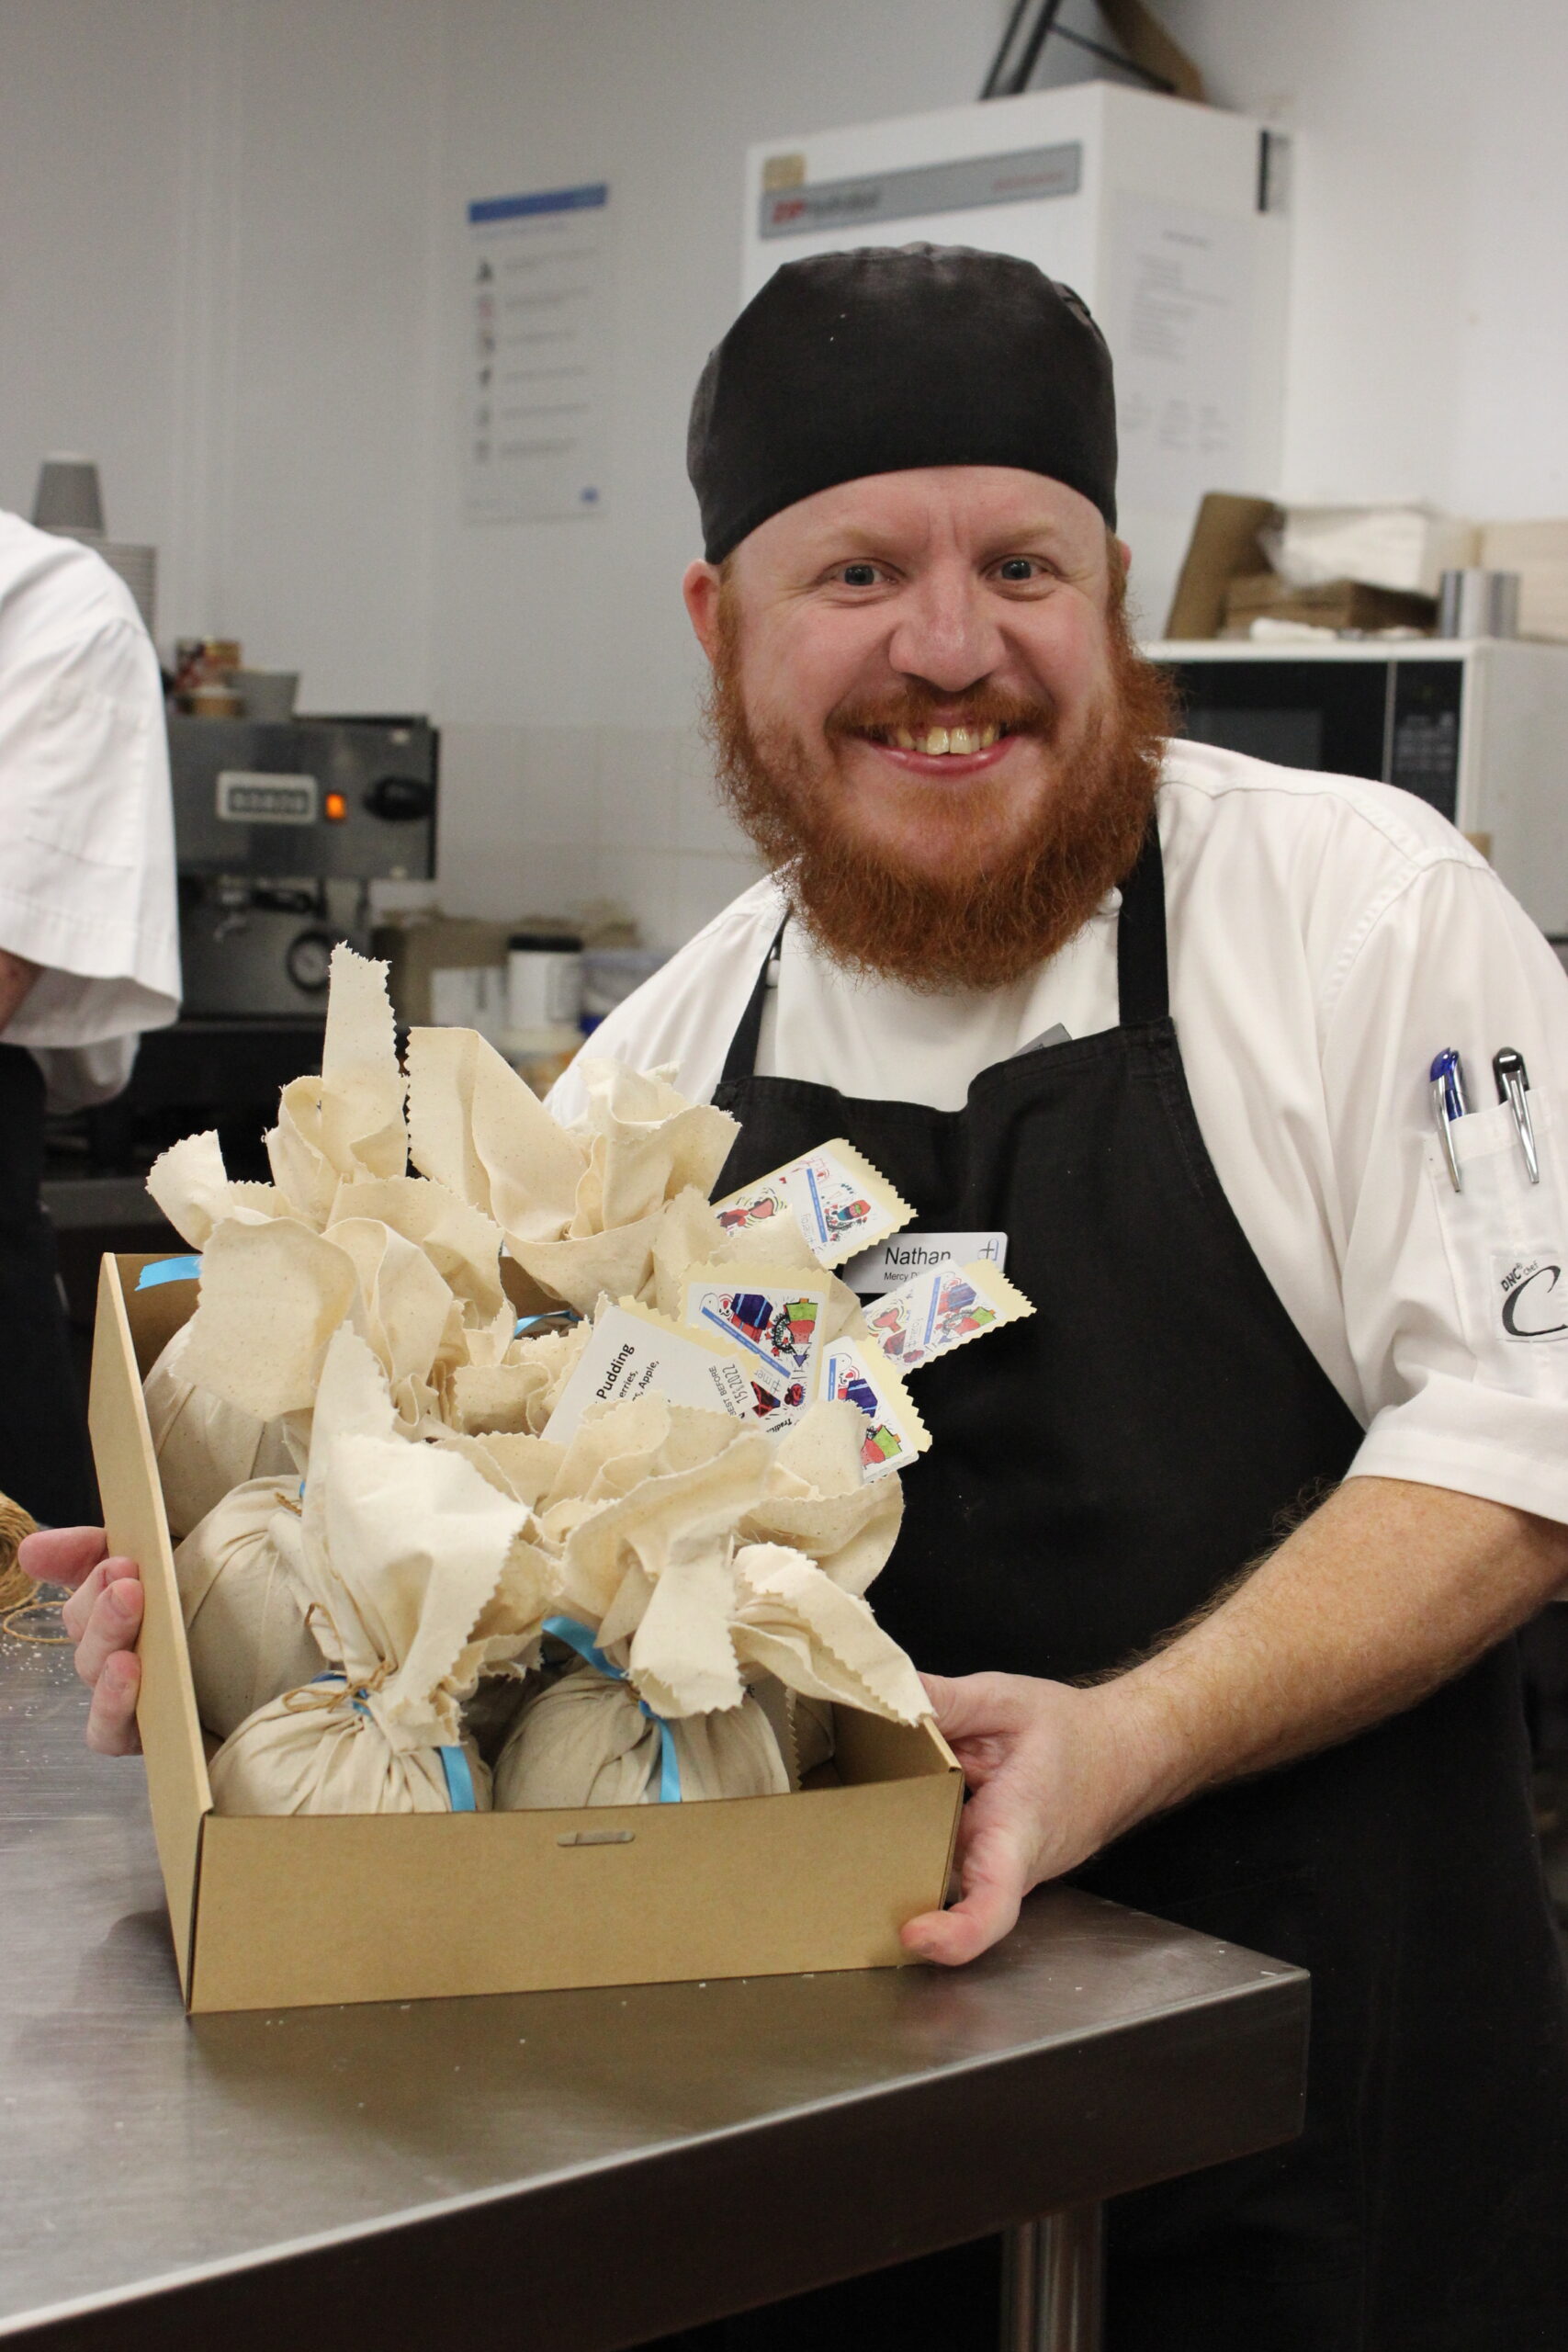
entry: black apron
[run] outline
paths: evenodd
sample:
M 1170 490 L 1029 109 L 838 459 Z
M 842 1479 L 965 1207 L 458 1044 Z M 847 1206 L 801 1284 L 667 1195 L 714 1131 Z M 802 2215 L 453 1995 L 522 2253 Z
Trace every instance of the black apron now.
M 39 1201 L 43 1156 L 45 1086 L 38 1063 L 23 1048 L 0 1045 L 0 1488 L 43 1523 L 68 1524 L 92 1519 L 95 1512 L 81 1403 L 71 1359 L 68 1329 L 58 1289 L 53 1236 Z
M 906 1525 L 872 1597 L 881 1621 L 923 1668 L 953 1676 L 990 1668 L 1066 1679 L 1114 1665 L 1180 1621 L 1344 1476 L 1362 1434 L 1273 1292 L 1220 1185 L 1199 1131 L 1168 1009 L 1162 868 L 1154 829 L 1125 888 L 1118 930 L 1119 1027 L 987 1068 L 954 1113 L 753 1074 L 768 975 L 761 973 L 714 1099 L 743 1123 L 718 1189 L 729 1192 L 838 1134 L 849 1136 L 917 1209 L 917 1230 L 1007 1230 L 1009 1270 L 1037 1314 L 913 1375 L 933 1448 L 908 1473 Z M 1563 1977 L 1535 1844 L 1515 1651 L 1507 1643 L 1419 1706 L 1326 1753 L 1209 1795 L 1134 1831 L 1076 1875 L 1096 1892 L 1310 1969 L 1313 2018 L 1306 2130 L 1296 2144 L 1122 2199 L 1111 2207 L 1107 2342 L 1112 2352 L 1491 2352 L 1568 2345 L 1568 2050 Z M 998 2321 L 982 2290 L 995 2242 L 729 2324 L 737 2342 L 853 2342 L 897 2324 L 907 2342 L 992 2347 Z

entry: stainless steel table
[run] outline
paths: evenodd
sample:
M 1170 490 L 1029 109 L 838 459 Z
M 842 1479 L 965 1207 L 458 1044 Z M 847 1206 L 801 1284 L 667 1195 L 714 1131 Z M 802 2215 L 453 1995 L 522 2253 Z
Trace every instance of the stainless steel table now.
M 181 2010 L 139 1766 L 89 1758 L 69 1653 L 0 1639 L 0 2336 L 48 2347 L 299 2352 L 347 2341 L 440 2352 L 467 2341 L 522 2341 L 545 2352 L 602 2352 L 986 2233 L 1012 2228 L 1012 2340 L 1066 2351 L 1097 2340 L 1097 2201 L 1111 2193 L 1285 2140 L 1299 2127 L 1308 1992 L 1302 1973 L 1063 1888 L 1036 1894 L 1006 1945 L 965 1972 L 880 1972 L 185 2019 Z

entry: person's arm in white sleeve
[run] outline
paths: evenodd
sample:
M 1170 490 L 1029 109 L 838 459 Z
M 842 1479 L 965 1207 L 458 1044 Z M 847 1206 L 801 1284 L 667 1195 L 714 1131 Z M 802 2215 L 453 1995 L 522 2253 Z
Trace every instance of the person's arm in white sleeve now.
M 1568 980 L 1549 944 L 1488 868 L 1455 859 L 1418 876 L 1371 929 L 1327 1012 L 1323 1059 L 1337 1212 L 1343 1223 L 1342 1273 L 1347 1337 L 1361 1380 L 1370 1426 L 1351 1474 L 1430 1482 L 1568 1522 L 1568 1317 L 1535 1316 L 1534 1326 L 1563 1325 L 1544 1338 L 1509 1328 L 1533 1318 L 1506 1317 L 1507 1276 L 1532 1250 L 1563 1272 L 1541 1280 L 1568 1293 Z M 1463 1189 L 1456 1193 L 1438 1135 L 1428 1073 L 1434 1056 L 1450 1046 L 1461 1053 L 1470 1113 L 1455 1130 Z M 1530 1077 L 1529 1105 L 1539 1150 L 1540 1183 L 1531 1183 L 1511 1112 L 1498 1102 L 1492 1057 L 1505 1046 L 1521 1053 Z
M 10 611 L 0 646 L 0 950 L 38 971 L 6 1023 L 6 1042 L 47 1054 L 99 1046 L 174 1020 L 178 1009 L 179 976 L 172 808 L 161 683 L 155 652 L 119 583 L 100 566 L 75 566 L 32 584 L 26 611 Z

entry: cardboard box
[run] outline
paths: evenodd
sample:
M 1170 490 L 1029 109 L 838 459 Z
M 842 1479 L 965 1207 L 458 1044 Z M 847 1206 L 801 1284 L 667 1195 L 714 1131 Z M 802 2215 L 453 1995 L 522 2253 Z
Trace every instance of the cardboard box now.
M 1516 571 L 1520 576 L 1518 629 L 1522 637 L 1560 642 L 1568 640 L 1568 519 L 1543 518 L 1530 521 L 1489 524 L 1483 526 L 1478 561 L 1483 568 Z
M 145 1255 L 103 1259 L 89 1415 L 110 1548 L 140 1561 L 145 1590 L 139 1712 L 153 1824 L 186 2008 L 197 2012 L 900 1965 L 899 1926 L 942 1901 L 962 1797 L 962 1774 L 932 1724 L 909 1728 L 838 1709 L 840 1785 L 770 1798 L 569 1811 L 437 1815 L 228 1816 L 215 1814 L 141 1379 L 196 1304 L 191 1283 L 135 1289 Z
M 1164 631 L 1168 639 L 1209 639 L 1218 637 L 1224 620 L 1226 594 L 1233 581 L 1247 577 L 1272 577 L 1258 541 L 1258 530 L 1278 522 L 1280 511 L 1271 500 L 1231 493 L 1211 492 L 1201 502 Z
M 1429 631 L 1437 616 L 1432 599 L 1344 579 L 1295 587 L 1272 573 L 1235 577 L 1225 590 L 1223 638 L 1247 637 L 1257 617 L 1295 621 L 1328 629 L 1371 631 L 1398 627 Z
M 398 1021 L 405 1026 L 428 1026 L 433 1020 L 432 984 L 436 972 L 444 970 L 493 970 L 503 974 L 507 964 L 509 937 L 514 926 L 507 923 L 442 916 L 421 917 L 378 925 L 372 939 L 373 952 L 389 961 L 389 992 Z
M 1269 566 L 1258 534 L 1278 531 L 1287 523 L 1286 511 L 1267 499 L 1214 492 L 1201 500 L 1164 632 L 1169 640 L 1212 639 L 1224 636 L 1246 636 L 1255 616 L 1296 620 L 1328 628 L 1431 628 L 1436 617 L 1436 602 L 1425 594 L 1374 585 L 1347 576 L 1293 586 Z M 1428 534 L 1435 545 L 1441 531 L 1470 533 L 1472 527 L 1432 517 Z M 1360 510 L 1325 510 L 1325 519 L 1339 514 L 1352 524 Z M 1313 522 L 1313 510 L 1293 510 L 1303 530 Z M 1369 512 L 1369 537 L 1378 515 Z M 1410 510 L 1412 527 L 1424 519 Z M 1411 561 L 1416 560 L 1408 545 L 1403 551 Z

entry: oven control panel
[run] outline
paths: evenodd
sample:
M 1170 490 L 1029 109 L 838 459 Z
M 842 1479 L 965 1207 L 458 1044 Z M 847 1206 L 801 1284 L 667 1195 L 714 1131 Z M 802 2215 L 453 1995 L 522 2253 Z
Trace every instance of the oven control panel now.
M 434 872 L 439 740 L 423 718 L 310 718 L 276 724 L 175 717 L 168 721 L 177 862 L 184 876 L 320 880 L 429 879 Z

